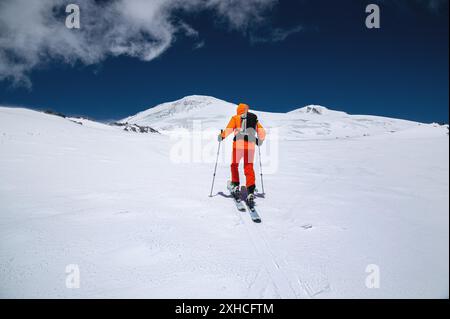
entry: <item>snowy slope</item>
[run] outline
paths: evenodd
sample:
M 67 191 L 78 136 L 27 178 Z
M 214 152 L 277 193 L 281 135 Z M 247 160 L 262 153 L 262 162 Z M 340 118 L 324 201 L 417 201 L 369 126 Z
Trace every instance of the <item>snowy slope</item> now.
M 414 127 L 419 123 L 383 117 L 362 115 L 350 115 L 344 112 L 330 110 L 325 107 L 316 105 L 309 105 L 287 113 L 274 113 L 254 111 L 258 116 L 261 122 L 265 126 L 278 129 L 279 138 L 285 140 L 314 139 L 331 139 L 364 136 L 394 132 Z M 146 110 L 120 121 L 152 126 L 161 131 L 171 131 L 182 128 L 187 129 L 192 129 L 195 123 L 201 121 L 201 130 L 218 130 L 225 127 L 227 121 L 236 111 L 236 105 L 212 97 L 195 95 L 186 97 L 176 101 L 162 104 Z
M 209 160 L 182 162 L 173 161 L 173 150 L 178 141 L 167 135 L 129 133 L 108 125 L 86 122 L 81 125 L 59 117 L 24 109 L 0 107 L 0 298 L 40 297 L 87 298 L 222 298 L 449 298 L 449 185 L 448 128 L 370 116 L 353 116 L 324 109 L 321 115 L 301 109 L 288 114 L 258 113 L 264 125 L 286 125 L 291 132 L 278 143 L 277 166 L 267 161 L 270 144 L 262 146 L 266 197 L 256 199 L 263 224 L 253 224 L 246 213 L 239 213 L 226 195 L 226 181 L 229 177 L 229 154 L 221 151 L 214 196 L 208 197 L 217 142 L 212 139 Z M 192 117 L 201 118 L 216 129 L 225 126 L 228 116 L 234 114 L 234 106 L 211 98 L 200 98 L 197 104 L 167 104 L 131 117 L 128 121 L 169 131 L 180 126 L 189 127 Z M 78 265 L 80 272 L 80 289 L 66 289 L 66 267 L 69 263 Z M 380 289 L 368 289 L 365 284 L 368 264 L 376 264 L 380 270 Z M 354 138 L 335 138 L 348 135 Z

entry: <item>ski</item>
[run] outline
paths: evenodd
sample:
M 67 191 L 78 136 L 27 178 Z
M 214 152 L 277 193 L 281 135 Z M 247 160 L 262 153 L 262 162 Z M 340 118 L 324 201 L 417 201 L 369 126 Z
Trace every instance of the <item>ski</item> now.
M 234 201 L 238 210 L 241 211 L 246 211 L 248 208 L 248 211 L 253 222 L 257 223 L 261 223 L 261 219 L 257 211 L 254 206 L 250 206 L 245 200 L 246 205 L 244 205 L 243 200 L 239 197 L 235 197 L 233 193 L 231 191 L 231 183 L 229 180 L 227 183 L 227 188 L 230 193 L 231 194 Z M 247 194 L 247 191 L 244 185 L 241 189 L 242 194 Z
M 243 200 L 237 200 L 237 199 L 233 197 L 234 203 L 235 201 L 236 206 L 239 211 L 244 211 L 246 210 L 245 206 L 242 201 Z
M 257 211 L 254 206 L 256 204 L 251 205 L 246 201 L 245 200 L 248 211 L 253 222 L 257 223 L 261 223 L 262 221 Z M 247 188 L 244 186 L 241 187 L 241 192 L 244 197 L 244 198 L 248 196 Z M 256 188 L 255 191 L 256 192 L 257 192 Z
M 254 207 L 251 207 L 247 205 L 250 216 L 253 222 L 257 223 L 261 223 L 262 220 L 261 219 L 257 211 Z
M 231 183 L 229 180 L 227 183 L 227 188 L 230 193 L 232 196 L 234 203 L 235 201 L 236 208 L 240 211 L 244 211 L 246 210 L 245 206 L 242 201 L 240 197 L 235 197 L 233 193 L 231 191 Z

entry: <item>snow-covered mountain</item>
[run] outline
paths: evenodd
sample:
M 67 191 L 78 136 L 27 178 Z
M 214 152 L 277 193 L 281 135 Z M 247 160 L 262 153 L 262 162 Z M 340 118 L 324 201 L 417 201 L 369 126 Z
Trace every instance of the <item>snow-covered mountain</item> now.
M 193 127 L 193 121 L 200 120 L 204 128 L 218 127 L 222 126 L 224 121 L 235 112 L 236 105 L 217 99 L 213 97 L 192 95 L 173 102 L 164 103 L 148 109 L 135 115 L 126 118 L 118 121 L 124 123 L 133 123 L 141 125 L 147 125 L 152 126 L 161 131 L 168 131 L 180 128 L 184 128 L 189 129 Z
M 280 138 L 284 140 L 338 138 L 367 136 L 385 133 L 390 133 L 410 128 L 416 127 L 419 123 L 409 121 L 376 116 L 360 115 L 350 115 L 344 112 L 331 110 L 325 107 L 316 105 L 309 105 L 287 113 L 275 113 L 255 111 L 264 126 L 279 129 Z M 152 126 L 161 131 L 172 131 L 179 128 L 192 129 L 195 122 L 201 123 L 203 129 L 211 129 L 218 130 L 225 127 L 229 118 L 236 113 L 236 104 L 229 103 L 209 96 L 186 96 L 178 101 L 161 104 L 119 121 L 125 123 L 133 123 Z
M 183 143 L 192 154 L 187 162 L 173 161 L 173 154 L 181 145 L 165 134 L 140 134 L 124 131 L 122 126 L 112 126 L 85 119 L 72 119 L 19 108 L 0 107 L 0 298 L 106 298 L 413 298 L 449 298 L 449 154 L 448 127 L 370 116 L 355 116 L 316 106 L 308 106 L 286 114 L 258 112 L 265 127 L 278 126 L 285 132 L 274 151 L 269 141 L 261 147 L 266 197 L 257 197 L 257 208 L 263 220 L 261 224 L 252 223 L 248 215 L 237 211 L 226 191 L 226 182 L 229 178 L 229 155 L 224 152 L 232 141 L 226 140 L 220 154 L 213 197 L 208 197 L 218 143 L 213 137 L 208 145 Z M 178 127 L 190 127 L 192 119 L 198 119 L 215 129 L 222 128 L 235 110 L 234 105 L 210 97 L 189 97 L 142 112 L 123 121 L 133 124 L 146 125 L 168 132 Z M 80 288 L 72 289 L 65 284 L 74 267 L 79 270 Z M 374 270 L 379 271 L 379 288 L 369 288 L 376 280 Z M 212 160 L 194 157 L 211 152 Z M 259 165 L 255 166 L 260 189 Z

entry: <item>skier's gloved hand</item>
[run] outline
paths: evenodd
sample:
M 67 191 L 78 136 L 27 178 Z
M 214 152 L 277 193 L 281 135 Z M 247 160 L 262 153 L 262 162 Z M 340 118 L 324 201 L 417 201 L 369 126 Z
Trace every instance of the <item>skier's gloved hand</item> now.
M 256 143 L 258 146 L 262 146 L 264 142 L 264 140 L 258 139 L 257 138 Z
M 218 142 L 221 142 L 223 139 L 222 134 L 223 133 L 219 134 L 217 140 L 218 138 Z

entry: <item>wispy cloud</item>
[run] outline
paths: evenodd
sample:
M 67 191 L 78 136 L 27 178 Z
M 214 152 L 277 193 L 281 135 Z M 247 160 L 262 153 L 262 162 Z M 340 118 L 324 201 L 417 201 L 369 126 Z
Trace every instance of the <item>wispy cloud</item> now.
M 203 48 L 205 45 L 205 41 L 199 41 L 201 42 L 197 42 L 194 46 L 193 49 L 195 50 Z
M 164 53 L 173 43 L 179 35 L 196 38 L 196 44 L 202 44 L 198 39 L 198 32 L 179 18 L 175 17 L 176 12 L 194 13 L 205 10 L 213 12 L 228 28 L 248 34 L 249 28 L 264 21 L 264 13 L 276 4 L 276 0 L 132 0 L 120 0 L 110 1 L 107 5 L 94 0 L 86 0 L 70 1 L 79 5 L 81 9 L 81 30 L 69 30 L 64 26 L 65 19 L 64 10 L 69 0 L 42 0 L 38 1 L 20 0 L 1 0 L 0 5 L 0 80 L 10 79 L 14 84 L 31 86 L 29 75 L 30 71 L 36 68 L 43 67 L 50 61 L 59 61 L 70 64 L 80 63 L 93 64 L 100 62 L 109 56 L 127 55 L 146 61 L 150 61 Z
M 280 42 L 285 40 L 290 36 L 297 33 L 304 31 L 304 27 L 300 25 L 287 29 L 277 28 L 272 29 L 263 36 L 252 34 L 251 33 L 250 38 L 253 43 L 266 42 Z

